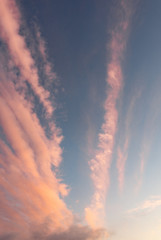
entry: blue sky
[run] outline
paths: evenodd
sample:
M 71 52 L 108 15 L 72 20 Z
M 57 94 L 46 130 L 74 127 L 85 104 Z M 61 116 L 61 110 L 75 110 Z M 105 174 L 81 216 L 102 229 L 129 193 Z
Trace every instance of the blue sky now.
M 1 75 L 0 86 L 0 170 L 1 174 L 0 185 L 0 227 L 0 239 L 17 239 L 21 240 L 36 239 L 37 233 L 43 240 L 58 239 L 64 240 L 73 239 L 79 236 L 80 240 L 108 239 L 115 240 L 130 240 L 151 239 L 160 240 L 161 228 L 160 158 L 161 154 L 160 142 L 161 136 L 161 112 L 160 108 L 161 96 L 161 72 L 160 64 L 161 60 L 160 1 L 141 0 L 136 1 L 119 0 L 101 1 L 91 0 L 70 0 L 22 1 L 6 0 L 0 3 L 0 71 Z

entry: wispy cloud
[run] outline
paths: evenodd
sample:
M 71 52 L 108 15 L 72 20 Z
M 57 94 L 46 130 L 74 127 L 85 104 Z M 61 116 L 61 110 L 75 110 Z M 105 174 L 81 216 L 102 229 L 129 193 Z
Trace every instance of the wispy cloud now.
M 149 101 L 147 105 L 149 107 L 145 110 L 147 110 L 146 117 L 144 124 L 143 134 L 142 135 L 140 151 L 139 158 L 140 162 L 139 163 L 139 169 L 137 169 L 136 178 L 136 191 L 138 192 L 141 188 L 144 176 L 144 173 L 148 160 L 152 150 L 153 143 L 155 142 L 159 125 L 160 123 L 160 119 L 161 113 L 159 109 L 158 111 L 158 103 L 160 103 L 161 99 L 160 90 L 161 84 L 160 86 L 160 82 L 157 78 L 157 82 L 156 79 L 150 91 L 150 96 L 148 99 Z
M 133 111 L 137 101 L 141 94 L 141 93 L 142 92 L 137 90 L 137 94 L 136 91 L 135 91 L 133 96 L 128 107 L 127 113 L 125 119 L 125 127 L 124 131 L 123 136 L 120 140 L 119 146 L 117 152 L 117 160 L 118 178 L 119 189 L 121 192 L 123 191 L 125 175 L 125 167 L 128 156 L 128 152 L 129 144 L 131 138 L 130 133 L 130 126 L 132 119 L 133 115 Z
M 121 90 L 123 86 L 123 76 L 121 63 L 126 45 L 130 19 L 131 15 L 131 10 L 128 4 L 128 2 L 124 0 L 120 2 L 119 10 L 117 10 L 120 14 L 114 27 L 111 33 L 111 40 L 109 45 L 110 59 L 107 68 L 107 77 L 106 81 L 108 86 L 107 91 L 107 97 L 104 106 L 105 113 L 104 118 L 104 122 L 101 128 L 101 132 L 98 137 L 98 149 L 96 153 L 95 158 L 90 161 L 91 178 L 92 178 L 94 184 L 95 190 L 92 200 L 91 205 L 85 209 L 86 219 L 89 224 L 94 227 L 99 225 L 102 223 L 105 204 L 106 194 L 110 184 L 109 170 L 110 168 L 113 150 L 115 138 L 115 134 L 117 129 L 117 123 L 118 117 L 117 102 L 119 98 Z
M 12 81 L 13 73 L 5 73 L 1 68 L 0 97 L 0 106 L 1 110 L 0 123 L 4 135 L 0 141 L 0 173 L 1 205 L 2 211 L 0 220 L 3 227 L 0 231 L 4 231 L 20 229 L 29 225 L 35 221 L 39 223 L 47 217 L 50 216 L 53 222 L 53 228 L 64 226 L 63 222 L 68 218 L 68 223 L 72 222 L 72 213 L 67 208 L 65 204 L 61 199 L 59 195 L 66 195 L 68 191 L 65 184 L 62 184 L 51 169 L 52 165 L 58 166 L 61 160 L 61 152 L 60 143 L 62 139 L 62 136 L 59 129 L 54 128 L 53 135 L 50 139 L 46 137 L 45 131 L 40 124 L 39 120 L 26 101 L 23 95 L 17 92 Z
M 73 214 L 67 207 L 62 198 L 68 194 L 68 188 L 57 175 L 53 170 L 53 166 L 58 169 L 61 159 L 62 150 L 60 144 L 63 138 L 61 131 L 52 120 L 47 119 L 50 131 L 50 136 L 48 136 L 46 131 L 41 124 L 38 112 L 34 110 L 36 105 L 40 102 L 44 107 L 48 114 L 51 114 L 53 109 L 52 104 L 49 100 L 49 92 L 41 85 L 35 60 L 32 56 L 31 51 L 27 46 L 25 42 L 25 36 L 20 35 L 21 19 L 21 15 L 15 1 L 7 1 L 0 1 L 0 26 L 1 32 L 0 75 L 0 107 L 1 111 L 0 118 L 0 130 L 1 134 L 0 145 L 0 224 L 0 234 L 1 236 L 7 233 L 20 233 L 24 236 L 20 239 L 25 239 L 29 234 L 31 226 L 40 225 L 45 221 L 50 220 L 49 232 L 59 231 L 67 229 L 73 223 Z M 28 83 L 33 91 L 28 90 Z M 33 98 L 37 95 L 40 101 Z
M 49 80 L 57 79 L 56 78 L 57 76 L 55 72 L 52 71 L 52 66 L 48 59 L 47 51 L 46 46 L 46 44 L 44 40 L 41 35 L 41 33 L 37 26 L 35 26 L 36 34 L 36 38 L 38 43 L 38 47 L 39 51 L 41 54 L 43 61 L 44 70 Z
M 127 213 L 131 215 L 132 213 L 132 215 L 134 214 L 138 214 L 136 215 L 140 214 L 144 215 L 151 212 L 157 208 L 157 207 L 161 206 L 161 196 L 151 196 L 148 200 L 144 201 L 141 205 L 135 208 L 129 210 Z
M 36 64 L 32 56 L 30 51 L 27 46 L 25 41 L 25 37 L 19 34 L 20 33 L 21 21 L 22 16 L 14 0 L 6 0 L 0 2 L 0 31 L 1 29 L 0 37 L 4 40 L 7 45 L 9 49 L 11 58 L 14 62 L 15 66 L 17 66 L 22 76 L 22 79 L 28 81 L 28 83 L 32 86 L 33 90 L 37 95 L 40 99 L 46 109 L 47 113 L 51 116 L 53 109 L 51 102 L 48 100 L 49 96 L 49 92 L 42 87 L 39 83 L 38 68 L 37 70 Z M 46 68 L 48 68 L 48 64 L 47 63 Z
M 127 150 L 128 152 L 128 148 L 129 142 L 128 138 L 126 138 L 125 143 L 123 147 L 123 149 L 119 148 L 118 147 L 117 157 L 117 161 L 118 177 L 119 187 L 120 191 L 122 191 L 124 186 L 124 181 L 125 169 L 125 165 L 128 155 Z
M 40 83 L 42 82 L 39 75 L 39 64 L 34 60 L 41 56 L 37 61 L 43 61 L 44 65 L 44 74 L 49 84 L 51 80 L 56 78 L 56 74 L 52 71 L 52 67 L 48 59 L 44 41 L 41 36 L 40 31 L 36 30 L 36 42 L 38 42 L 38 56 L 33 56 L 33 49 L 29 48 L 26 43 L 26 36 L 19 33 L 22 23 L 22 17 L 18 7 L 14 0 L 6 0 L 0 2 L 0 35 L 1 39 L 0 52 L 0 107 L 1 111 L 0 118 L 0 239 L 33 240 L 40 239 L 44 240 L 57 239 L 65 240 L 69 239 L 92 240 L 107 238 L 107 234 L 105 230 L 101 229 L 91 229 L 90 227 L 75 223 L 74 216 L 64 202 L 64 198 L 69 192 L 68 187 L 59 176 L 59 166 L 62 160 L 62 151 L 60 144 L 63 138 L 61 130 L 49 116 L 53 115 L 54 103 L 50 101 L 50 95 L 48 90 Z M 41 114 L 36 108 L 38 105 L 43 106 L 47 114 Z M 41 121 L 41 117 L 46 122 L 48 129 L 45 128 Z

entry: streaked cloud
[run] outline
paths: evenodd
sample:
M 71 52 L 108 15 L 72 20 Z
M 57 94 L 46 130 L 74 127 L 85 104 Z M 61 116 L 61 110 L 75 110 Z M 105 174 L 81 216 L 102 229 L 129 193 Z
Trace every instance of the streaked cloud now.
M 68 192 L 65 184 L 61 183 L 61 181 L 52 170 L 52 164 L 57 168 L 61 160 L 61 151 L 60 144 L 62 137 L 60 130 L 54 126 L 52 130 L 53 134 L 50 139 L 46 137 L 45 131 L 41 125 L 37 116 L 32 110 L 33 106 L 26 101 L 23 93 L 19 93 L 12 81 L 14 73 L 10 72 L 5 73 L 1 68 L 0 97 L 0 106 L 1 110 L 0 123 L 4 136 L 0 141 L 0 172 L 1 206 L 2 210 L 0 222 L 2 227 L 0 232 L 11 230 L 11 229 L 15 230 L 26 228 L 35 222 L 40 223 L 46 218 L 50 216 L 53 222 L 53 226 L 56 230 L 59 226 L 64 228 L 64 222 L 67 218 L 69 225 L 72 221 L 72 214 L 67 208 L 60 195 L 65 196 Z
M 124 122 L 125 126 L 124 131 L 119 141 L 119 146 L 117 150 L 117 162 L 118 176 L 118 180 L 119 188 L 120 192 L 122 192 L 124 187 L 125 177 L 125 167 L 128 156 L 128 151 L 129 145 L 131 138 L 131 133 L 130 128 L 131 122 L 133 118 L 133 112 L 137 101 L 141 95 L 141 90 L 134 91 L 133 95 L 130 101 L 127 112 Z
M 120 96 L 123 84 L 122 59 L 126 45 L 129 28 L 130 19 L 131 15 L 131 11 L 127 1 L 120 1 L 119 9 L 115 10 L 118 11 L 118 16 L 117 22 L 113 28 L 111 32 L 111 40 L 108 48 L 110 55 L 110 60 L 107 66 L 107 97 L 105 101 L 104 108 L 105 112 L 104 119 L 104 123 L 102 124 L 101 131 L 98 137 L 98 148 L 95 155 L 95 158 L 90 161 L 91 177 L 93 181 L 95 190 L 92 199 L 91 205 L 85 209 L 86 219 L 89 224 L 94 227 L 102 224 L 104 214 L 105 210 L 105 203 L 107 191 L 109 187 L 110 183 L 109 169 L 110 169 L 115 139 L 115 135 L 117 130 L 117 123 L 118 117 L 117 102 Z
M 106 233 L 104 229 L 98 229 L 94 230 L 90 228 L 87 226 L 83 226 L 79 224 L 75 225 L 73 225 L 67 230 L 60 233 L 57 233 L 46 236 L 41 236 L 41 232 L 33 233 L 33 240 L 35 239 L 52 240 L 69 240 L 67 239 L 74 240 L 76 239 L 81 240 L 90 240 L 107 239 L 108 235 Z
M 127 138 L 124 145 L 123 150 L 119 148 L 118 147 L 118 151 L 117 156 L 118 154 L 117 161 L 118 177 L 119 187 L 120 191 L 122 191 L 124 186 L 124 181 L 125 169 L 125 165 L 128 155 L 127 151 L 128 149 L 129 142 L 128 138 Z
M 49 219 L 50 227 L 48 223 L 48 233 L 65 230 L 73 223 L 73 214 L 67 207 L 63 199 L 69 192 L 67 185 L 62 182 L 58 175 L 59 170 L 58 168 L 62 159 L 61 155 L 62 151 L 60 144 L 63 138 L 61 131 L 52 120 L 47 117 L 53 112 L 53 104 L 49 98 L 49 93 L 40 83 L 37 64 L 32 56 L 31 51 L 27 46 L 25 40 L 25 36 L 20 35 L 21 19 L 21 15 L 15 1 L 7 1 L 0 1 L 0 23 L 1 35 L 0 72 L 0 107 L 1 111 L 0 118 L 0 128 L 1 132 L 0 147 L 0 204 L 1 208 L 0 221 L 0 235 L 9 234 L 8 236 L 0 238 L 4 239 L 10 238 L 10 235 L 18 234 L 22 235 L 20 239 L 24 239 L 29 236 L 31 226 L 40 225 Z M 50 134 L 47 134 L 47 130 L 42 125 L 40 119 L 40 113 L 35 110 L 35 105 L 43 104 L 48 114 L 43 116 L 48 125 Z M 47 58 L 44 60 L 48 66 Z M 30 86 L 33 91 L 28 91 Z M 36 100 L 35 96 L 40 98 Z
M 48 101 L 49 96 L 49 92 L 42 87 L 39 83 L 38 68 L 37 70 L 36 64 L 31 54 L 30 50 L 29 50 L 25 41 L 25 36 L 20 35 L 20 30 L 22 18 L 21 14 L 14 0 L 6 0 L 0 2 L 0 31 L 1 29 L 0 37 L 4 40 L 7 45 L 10 52 L 10 56 L 12 60 L 13 60 L 16 67 L 18 67 L 20 72 L 22 76 L 22 79 L 28 81 L 28 83 L 32 86 L 33 90 L 35 93 L 40 99 L 46 109 L 47 113 L 50 115 L 52 114 L 53 108 L 49 100 Z M 48 68 L 48 64 L 47 63 L 46 68 Z
M 142 214 L 144 215 L 151 212 L 157 208 L 161 206 L 161 196 L 151 196 L 148 200 L 144 201 L 141 205 L 128 211 L 127 213 L 131 215 L 132 213 L 132 215 L 135 214 Z
M 0 240 L 98 240 L 139 238 L 160 240 L 160 223 L 161 201 L 159 180 L 160 176 L 160 156 L 161 116 L 160 105 L 161 99 L 160 70 L 159 66 L 161 55 L 159 44 L 161 37 L 159 30 L 159 7 L 161 3 L 153 4 L 149 1 L 127 0 L 105 1 L 84 1 L 73 1 L 69 3 L 65 1 L 36 1 L 0 0 L 0 7 Z M 68 118 L 64 119 L 63 114 L 68 114 Z M 136 195 L 135 187 L 139 190 Z
M 49 62 L 47 53 L 46 44 L 44 40 L 41 35 L 41 33 L 37 26 L 35 26 L 36 34 L 36 40 L 37 38 L 39 52 L 41 53 L 42 58 L 44 65 L 43 63 L 44 69 L 44 70 L 49 80 L 52 80 L 57 78 L 57 77 L 56 73 L 52 71 L 52 65 L 50 61 Z
M 76 240 L 74 239 L 83 240 L 96 240 L 103 239 L 101 240 L 107 239 L 108 236 L 105 233 L 104 229 L 99 229 L 93 230 L 91 229 L 87 226 L 83 226 L 78 224 L 76 225 L 72 225 L 68 230 L 60 232 L 48 234 L 47 231 L 48 225 L 44 224 L 40 226 L 39 225 L 39 229 L 31 230 L 30 235 L 24 238 L 20 233 L 8 234 L 2 235 L 4 236 L 0 236 L 0 240 L 10 240 L 8 239 L 16 240 L 38 240 L 36 239 L 45 240 Z
M 153 149 L 153 143 L 155 142 L 160 122 L 160 119 L 161 113 L 158 107 L 158 105 L 161 101 L 160 90 L 161 84 L 160 86 L 160 81 L 158 81 L 159 78 L 157 77 L 157 81 L 155 81 L 150 91 L 151 98 L 149 98 L 148 108 L 147 109 L 147 116 L 144 123 L 143 134 L 142 133 L 141 146 L 139 156 L 139 168 L 136 173 L 137 184 L 136 185 L 136 192 L 138 192 L 141 188 L 144 177 L 144 174 L 146 167 L 147 164 L 150 164 L 149 159 L 150 161 L 149 157 Z
M 68 187 L 59 176 L 59 166 L 62 160 L 62 150 L 60 146 L 63 138 L 61 130 L 51 118 L 54 109 L 55 103 L 51 102 L 49 91 L 41 84 L 41 80 L 39 74 L 39 64 L 34 60 L 41 56 L 37 61 L 43 61 L 44 71 L 48 84 L 56 78 L 56 74 L 52 70 L 52 66 L 48 59 L 44 40 L 42 39 L 40 31 L 36 28 L 36 40 L 38 43 L 38 56 L 33 56 L 33 49 L 28 47 L 25 40 L 26 36 L 20 34 L 20 30 L 22 23 L 22 16 L 15 1 L 6 1 L 0 2 L 0 26 L 1 32 L 0 36 L 2 41 L 0 46 L 1 50 L 0 55 L 0 107 L 1 111 L 0 120 L 0 131 L 1 135 L 0 144 L 0 204 L 1 208 L 0 221 L 0 239 L 33 240 L 40 239 L 44 240 L 57 239 L 65 240 L 69 239 L 92 240 L 107 238 L 107 232 L 103 229 L 91 229 L 90 227 L 74 223 L 74 215 L 68 208 L 64 202 L 64 198 L 69 192 Z M 36 110 L 36 106 L 42 104 L 47 114 L 41 116 L 40 112 Z M 46 122 L 48 129 L 45 128 L 41 122 L 41 117 Z

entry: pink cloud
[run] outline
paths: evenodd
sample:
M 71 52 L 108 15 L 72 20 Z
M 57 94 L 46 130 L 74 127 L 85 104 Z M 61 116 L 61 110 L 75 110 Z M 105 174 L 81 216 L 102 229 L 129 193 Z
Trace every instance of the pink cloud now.
M 11 57 L 14 62 L 14 63 L 19 69 L 21 73 L 23 79 L 28 81 L 31 85 L 36 94 L 39 96 L 40 100 L 43 104 L 46 109 L 48 114 L 52 114 L 53 108 L 51 102 L 48 100 L 49 96 L 49 92 L 42 87 L 39 82 L 38 70 L 36 66 L 36 64 L 33 58 L 32 58 L 30 50 L 28 49 L 25 41 L 25 37 L 19 34 L 20 29 L 21 25 L 21 13 L 20 13 L 14 0 L 6 0 L 0 2 L 0 28 L 1 32 L 0 35 L 7 45 L 11 55 Z M 48 65 L 45 67 L 49 68 Z
M 39 226 L 49 219 L 51 224 L 48 224 L 48 234 L 58 232 L 65 231 L 73 222 L 73 214 L 67 207 L 63 199 L 69 192 L 68 187 L 62 180 L 57 177 L 58 168 L 62 159 L 62 151 L 60 144 L 63 138 L 61 131 L 56 125 L 54 121 L 49 123 L 50 129 L 50 138 L 46 136 L 45 130 L 42 126 L 36 112 L 33 111 L 34 107 L 34 103 L 28 94 L 26 87 L 21 81 L 26 79 L 31 85 L 35 94 L 38 95 L 41 101 L 49 114 L 51 114 L 53 110 L 52 104 L 49 100 L 49 92 L 40 86 L 37 67 L 29 49 L 27 48 L 24 37 L 19 34 L 21 22 L 21 15 L 15 1 L 0 1 L 0 20 L 1 38 L 6 44 L 8 48 L 7 50 L 2 49 L 0 56 L 0 73 L 1 77 L 0 86 L 0 106 L 1 110 L 0 119 L 0 124 L 3 134 L 0 143 L 0 204 L 1 208 L 0 225 L 0 236 L 9 233 L 22 235 L 21 239 L 25 239 L 30 233 L 31 227 L 37 225 Z M 20 78 L 15 72 L 17 66 L 21 74 Z M 51 170 L 54 165 L 57 171 Z
M 103 223 L 105 208 L 106 195 L 110 184 L 110 179 L 109 172 L 111 164 L 112 157 L 114 144 L 115 140 L 115 136 L 117 129 L 118 111 L 116 106 L 120 95 L 121 90 L 123 86 L 123 77 L 122 68 L 121 64 L 127 40 L 129 21 L 131 14 L 127 1 L 121 1 L 120 5 L 119 13 L 124 13 L 124 18 L 120 14 L 120 18 L 117 19 L 117 23 L 113 29 L 111 35 L 111 41 L 109 45 L 110 61 L 107 66 L 107 80 L 106 78 L 107 86 L 107 97 L 104 105 L 105 113 L 104 118 L 104 122 L 101 128 L 101 132 L 98 137 L 98 148 L 95 155 L 95 158 L 90 161 L 91 178 L 92 178 L 95 190 L 92 198 L 91 205 L 85 209 L 86 221 L 93 227 L 98 226 Z
M 16 231 L 21 231 L 21 229 L 29 229 L 31 224 L 41 224 L 46 218 L 50 218 L 52 231 L 67 228 L 72 223 L 73 215 L 60 197 L 60 195 L 65 196 L 68 192 L 66 185 L 61 183 L 61 180 L 58 179 L 51 169 L 51 164 L 54 164 L 57 168 L 61 160 L 61 155 L 62 151 L 59 144 L 60 144 L 62 137 L 54 124 L 54 131 L 53 136 L 50 140 L 46 136 L 44 130 L 41 126 L 38 119 L 26 102 L 22 94 L 20 95 L 15 89 L 11 81 L 9 83 L 5 77 L 5 73 L 3 73 L 0 85 L 0 107 L 1 109 L 0 124 L 6 137 L 7 143 L 2 139 L 0 142 L 0 148 L 1 152 L 0 161 L 1 166 L 0 170 L 1 174 L 0 180 L 1 192 L 1 206 L 3 206 L 3 212 L 0 219 L 4 226 L 0 231 L 1 234 L 9 230 Z
M 1 111 L 0 118 L 0 127 L 2 131 L 2 135 L 0 141 L 0 233 L 0 239 L 14 239 L 18 240 L 41 239 L 47 240 L 54 239 L 75 239 L 86 240 L 90 238 L 92 240 L 100 239 L 107 234 L 105 230 L 98 228 L 94 230 L 87 226 L 80 224 L 74 223 L 74 216 L 71 210 L 69 210 L 63 198 L 69 193 L 68 187 L 57 175 L 62 158 L 62 151 L 60 144 L 63 138 L 61 131 L 51 119 L 45 118 L 48 121 L 50 130 L 50 137 L 47 137 L 45 129 L 43 128 L 36 112 L 33 110 L 35 106 L 31 96 L 29 95 L 23 80 L 27 80 L 31 84 L 33 91 L 39 98 L 49 115 L 53 112 L 53 108 L 49 98 L 49 92 L 39 83 L 38 70 L 36 63 L 32 57 L 31 50 L 27 48 L 24 37 L 19 34 L 22 17 L 16 4 L 13 0 L 0 1 L 0 20 L 1 37 L 9 49 L 0 51 L 0 73 L 1 77 L 0 86 L 0 107 Z M 37 33 L 37 40 L 39 43 L 39 50 L 44 62 L 44 70 L 49 79 L 56 77 L 56 73 L 52 73 L 52 68 L 47 56 L 44 42 L 38 31 Z M 21 76 L 18 76 L 15 72 L 15 66 L 19 69 Z M 51 170 L 54 165 L 56 170 Z
M 52 66 L 50 62 L 48 60 L 46 45 L 45 41 L 44 40 L 41 36 L 41 34 L 37 27 L 36 28 L 36 35 L 38 43 L 39 52 L 41 53 L 42 58 L 44 62 L 44 67 L 45 73 L 49 79 L 50 80 L 56 79 L 57 76 L 55 72 L 52 71 Z

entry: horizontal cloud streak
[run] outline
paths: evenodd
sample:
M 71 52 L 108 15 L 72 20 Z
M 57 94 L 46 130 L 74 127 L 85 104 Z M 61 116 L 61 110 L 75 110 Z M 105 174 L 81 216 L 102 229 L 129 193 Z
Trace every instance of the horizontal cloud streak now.
M 0 240 L 10 240 L 8 239 L 17 240 L 38 240 L 36 239 L 43 240 L 76 240 L 74 239 L 81 240 L 92 240 L 107 239 L 108 236 L 104 230 L 105 229 L 99 229 L 93 230 L 86 226 L 76 225 L 72 225 L 68 230 L 56 233 L 47 234 L 46 230 L 48 227 L 48 225 L 46 224 L 42 224 L 44 225 L 39 226 L 39 230 L 36 231 L 36 229 L 34 230 L 32 229 L 29 236 L 26 236 L 24 239 L 24 235 L 22 238 L 21 234 L 8 234 L 1 236 L 0 235 Z
M 98 149 L 96 153 L 95 158 L 90 161 L 91 178 L 92 178 L 94 184 L 95 190 L 94 194 L 92 198 L 92 202 L 90 206 L 85 209 L 86 219 L 89 224 L 94 227 L 99 225 L 102 221 L 105 210 L 105 204 L 106 194 L 109 187 L 110 183 L 109 171 L 111 163 L 117 125 L 118 115 L 117 104 L 123 84 L 123 76 L 121 64 L 127 40 L 127 35 L 129 27 L 129 21 L 131 14 L 131 12 L 127 1 L 121 1 L 118 12 L 120 13 L 120 17 L 118 17 L 117 22 L 113 29 L 111 33 L 111 40 L 109 45 L 110 59 L 109 63 L 107 67 L 107 77 L 106 81 L 108 86 L 107 93 L 107 97 L 104 106 L 105 113 L 104 118 L 104 122 L 101 128 L 101 132 L 98 137 Z
M 153 196 L 151 197 L 142 204 L 139 206 L 135 208 L 128 211 L 127 213 L 130 214 L 138 214 L 143 213 L 145 214 L 150 212 L 154 210 L 158 207 L 161 206 L 161 196 Z

